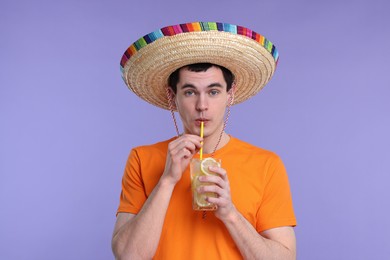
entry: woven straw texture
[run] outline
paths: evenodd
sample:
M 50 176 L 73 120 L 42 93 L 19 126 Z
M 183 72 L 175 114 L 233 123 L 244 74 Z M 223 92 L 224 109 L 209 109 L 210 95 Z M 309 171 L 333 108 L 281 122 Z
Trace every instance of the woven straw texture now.
M 178 68 L 193 63 L 209 62 L 223 66 L 230 70 L 235 76 L 236 89 L 234 101 L 234 104 L 241 103 L 259 92 L 267 83 L 271 79 L 276 67 L 275 57 L 264 47 L 260 43 L 249 37 L 228 32 L 212 30 L 213 31 L 197 31 L 181 33 L 175 35 L 162 37 L 144 46 L 134 53 L 131 56 L 124 64 L 122 76 L 127 86 L 138 96 L 148 102 L 164 109 L 169 109 L 168 101 L 166 95 L 166 89 L 169 75 Z

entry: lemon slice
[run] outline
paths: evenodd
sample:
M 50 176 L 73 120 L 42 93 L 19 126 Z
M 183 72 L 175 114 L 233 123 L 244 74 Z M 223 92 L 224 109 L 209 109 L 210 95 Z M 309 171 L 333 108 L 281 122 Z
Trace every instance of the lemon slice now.
M 196 203 L 199 207 L 207 207 L 211 204 L 205 200 L 208 194 L 202 194 L 197 192 L 193 195 L 195 195 L 195 199 Z M 199 176 L 197 176 L 194 181 L 195 183 L 194 182 L 195 187 L 199 187 L 201 185 L 198 179 Z
M 201 161 L 200 166 L 201 172 L 206 175 L 214 175 L 216 174 L 210 171 L 209 172 L 209 167 L 220 167 L 220 163 L 215 160 L 214 158 L 208 157 L 210 158 L 206 158 Z

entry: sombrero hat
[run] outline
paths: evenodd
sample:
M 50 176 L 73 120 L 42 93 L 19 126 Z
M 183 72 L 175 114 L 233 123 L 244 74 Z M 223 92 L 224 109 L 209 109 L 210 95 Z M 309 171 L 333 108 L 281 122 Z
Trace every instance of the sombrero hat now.
M 234 100 L 234 104 L 240 103 L 255 95 L 266 85 L 271 78 L 275 70 L 279 55 L 274 45 L 263 36 L 247 28 L 231 24 L 214 22 L 196 22 L 190 23 L 168 26 L 144 36 L 132 44 L 123 54 L 120 64 L 123 79 L 129 89 L 141 98 L 154 105 L 169 110 L 166 88 L 170 74 L 180 67 L 195 63 L 213 63 L 229 69 L 235 75 L 236 90 Z

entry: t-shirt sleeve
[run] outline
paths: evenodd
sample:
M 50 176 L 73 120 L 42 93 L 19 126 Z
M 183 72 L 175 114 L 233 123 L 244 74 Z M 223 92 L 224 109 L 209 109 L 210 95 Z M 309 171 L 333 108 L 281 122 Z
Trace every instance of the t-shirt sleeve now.
M 273 228 L 284 226 L 296 226 L 296 219 L 294 213 L 292 200 L 288 178 L 285 168 L 282 161 L 279 157 L 275 156 L 269 160 L 266 174 L 264 178 L 264 190 L 263 199 L 257 213 L 257 223 L 256 228 L 258 232 L 261 232 Z
M 145 191 L 144 185 L 142 180 L 141 175 L 140 159 L 137 150 L 133 149 L 130 153 L 126 165 L 124 173 L 122 180 L 122 189 L 120 199 L 120 203 L 118 208 L 117 213 L 124 212 L 128 213 L 137 214 L 141 209 L 143 205 L 147 198 Z

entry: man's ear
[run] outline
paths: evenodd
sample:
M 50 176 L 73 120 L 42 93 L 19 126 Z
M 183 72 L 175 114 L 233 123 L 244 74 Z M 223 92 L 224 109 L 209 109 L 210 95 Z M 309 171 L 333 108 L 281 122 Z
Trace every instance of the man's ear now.
M 232 86 L 228 92 L 228 104 L 226 105 L 231 106 L 234 102 L 234 97 L 236 89 L 236 85 L 234 81 L 232 84 Z

